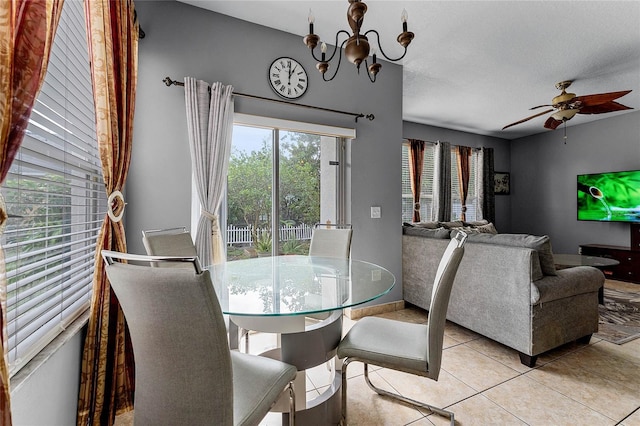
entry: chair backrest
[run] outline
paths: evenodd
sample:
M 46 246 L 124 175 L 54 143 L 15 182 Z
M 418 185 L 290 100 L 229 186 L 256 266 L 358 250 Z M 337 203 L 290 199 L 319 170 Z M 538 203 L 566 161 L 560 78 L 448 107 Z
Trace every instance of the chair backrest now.
M 447 312 L 451 291 L 456 274 L 464 253 L 464 245 L 467 235 L 460 230 L 451 240 L 444 253 L 439 264 L 434 281 L 428 319 L 427 333 L 428 349 L 427 357 L 428 365 L 428 377 L 437 380 L 439 375 L 441 363 L 444 333 Z
M 184 227 L 156 230 L 142 231 L 144 247 L 148 255 L 157 256 L 196 256 L 197 252 L 190 234 Z M 179 263 L 169 262 L 162 262 L 151 266 L 168 267 L 183 267 Z
M 106 273 L 123 310 L 129 328 L 134 351 L 136 388 L 134 416 L 134 423 L 142 425 L 209 424 L 233 425 L 233 382 L 231 358 L 223 316 L 209 273 L 201 270 L 197 257 L 186 258 L 133 255 L 103 250 L 102 254 L 107 264 Z M 165 262 L 169 260 L 193 266 L 193 268 L 154 268 L 146 265 Z M 117 262 L 116 260 L 136 261 L 136 265 Z
M 315 224 L 313 231 L 309 251 L 309 256 L 314 256 L 338 258 L 350 258 L 350 249 L 352 237 L 352 230 L 351 225 L 347 225 Z

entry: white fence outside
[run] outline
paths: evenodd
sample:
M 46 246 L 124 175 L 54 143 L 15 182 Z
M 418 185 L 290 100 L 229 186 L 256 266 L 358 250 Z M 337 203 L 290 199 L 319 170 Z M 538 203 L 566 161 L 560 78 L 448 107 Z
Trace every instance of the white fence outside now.
M 302 241 L 311 239 L 313 227 L 305 224 L 301 224 L 296 226 L 282 226 L 279 230 L 279 241 L 284 241 L 295 240 Z M 253 227 L 236 227 L 230 224 L 227 228 L 227 245 L 242 244 L 249 244 L 253 245 L 252 232 Z M 266 228 L 259 228 L 256 234 L 259 234 L 264 231 L 269 232 L 270 230 Z

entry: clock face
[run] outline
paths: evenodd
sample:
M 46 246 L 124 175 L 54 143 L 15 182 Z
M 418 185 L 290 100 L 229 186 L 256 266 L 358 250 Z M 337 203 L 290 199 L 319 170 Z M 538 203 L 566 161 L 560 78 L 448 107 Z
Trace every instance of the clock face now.
M 287 99 L 296 99 L 300 97 L 306 92 L 308 85 L 308 77 L 306 71 L 300 63 L 293 59 L 286 57 L 282 57 L 275 60 L 271 65 L 269 69 L 269 79 L 271 86 L 276 93 L 280 96 Z

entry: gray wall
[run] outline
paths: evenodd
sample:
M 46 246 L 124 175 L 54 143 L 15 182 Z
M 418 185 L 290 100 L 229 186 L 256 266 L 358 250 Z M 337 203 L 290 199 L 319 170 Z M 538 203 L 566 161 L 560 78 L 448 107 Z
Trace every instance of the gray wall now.
M 434 142 L 439 141 L 449 142 L 454 145 L 473 147 L 485 147 L 494 149 L 494 165 L 496 171 L 505 172 L 510 172 L 510 142 L 509 140 L 475 134 L 405 121 L 403 124 L 403 137 Z M 510 197 L 500 195 L 496 197 L 496 214 L 495 225 L 499 232 L 504 233 L 511 232 L 511 210 Z
M 186 76 L 233 85 L 236 92 L 276 98 L 267 82 L 267 70 L 272 61 L 279 56 L 290 56 L 301 62 L 309 73 L 309 91 L 297 102 L 305 104 L 353 112 L 374 113 L 375 121 L 360 119 L 356 125 L 353 117 L 241 98 L 236 98 L 236 112 L 330 125 L 356 128 L 357 136 L 348 149 L 348 188 L 350 220 L 354 228 L 352 257 L 382 264 L 401 281 L 401 151 L 398 146 L 402 138 L 402 68 L 385 62 L 375 84 L 371 84 L 365 75 L 357 75 L 354 68 L 344 61 L 336 79 L 329 83 L 323 82 L 301 37 L 238 20 L 173 1 L 138 2 L 136 6 L 146 37 L 139 44 L 139 74 L 134 129 L 134 144 L 131 166 L 126 188 L 127 207 L 124 220 L 127 231 L 129 252 L 144 252 L 140 237 L 141 230 L 190 224 L 191 169 L 187 136 L 183 88 L 165 86 L 161 80 L 167 76 L 180 81 Z M 403 299 L 399 285 L 377 303 Z M 381 206 L 382 218 L 370 219 L 370 206 Z
M 512 141 L 511 150 L 511 203 L 513 231 L 550 235 L 554 253 L 577 253 L 579 245 L 591 243 L 630 246 L 630 225 L 622 223 L 606 223 L 577 221 L 576 178 L 577 174 L 640 169 L 640 112 L 631 112 L 584 124 L 567 127 L 567 143 L 563 144 L 563 128 Z M 581 120 L 579 115 L 572 120 Z
M 81 354 L 85 333 L 79 332 L 74 335 L 60 347 L 35 371 L 18 384 L 16 379 L 12 379 L 11 386 L 11 401 L 13 426 L 29 426 L 74 425 L 76 421 L 77 406 L 80 377 Z M 17 375 L 27 375 L 27 372 L 20 371 Z

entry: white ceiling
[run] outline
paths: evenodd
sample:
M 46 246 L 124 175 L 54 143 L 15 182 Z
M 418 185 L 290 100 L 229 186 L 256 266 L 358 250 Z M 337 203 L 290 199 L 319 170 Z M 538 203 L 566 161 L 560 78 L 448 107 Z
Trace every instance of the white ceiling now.
M 548 114 L 502 131 L 503 126 L 545 110 L 529 111 L 531 107 L 548 103 L 560 92 L 553 86 L 561 80 L 574 80 L 569 92 L 581 95 L 627 90 L 634 90 L 617 101 L 635 109 L 640 109 L 640 1 L 467 1 L 367 0 L 368 9 L 362 30 L 376 29 L 381 35 L 382 47 L 389 56 L 399 56 L 401 49 L 395 40 L 401 30 L 400 15 L 404 7 L 409 15 L 408 25 L 415 37 L 403 62 L 403 120 L 509 139 L 550 131 L 542 127 Z M 183 0 L 183 2 L 255 23 L 302 36 L 308 33 L 307 16 L 311 8 L 315 17 L 315 33 L 332 45 L 338 29 L 350 30 L 346 21 L 347 0 L 326 0 L 304 1 L 247 1 Z M 567 125 L 577 125 L 629 111 L 594 115 L 576 115 Z M 339 73 L 352 71 L 342 68 Z

